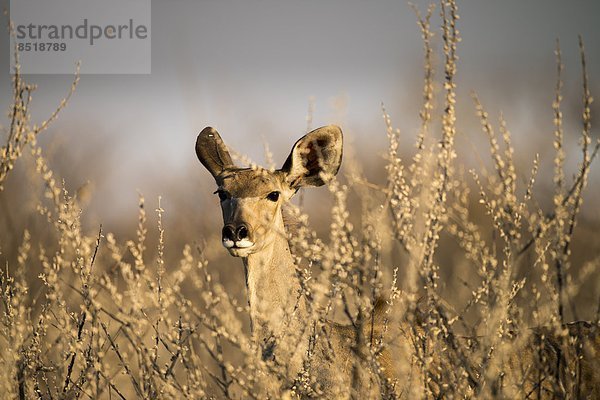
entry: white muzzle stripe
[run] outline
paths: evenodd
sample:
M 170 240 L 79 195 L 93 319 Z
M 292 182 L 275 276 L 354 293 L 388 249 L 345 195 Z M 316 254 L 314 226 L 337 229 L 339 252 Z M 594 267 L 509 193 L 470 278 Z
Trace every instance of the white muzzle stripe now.
M 222 240 L 223 246 L 226 248 L 231 248 L 235 247 L 240 248 L 249 248 L 255 245 L 254 244 L 253 242 L 247 239 L 243 239 L 239 241 L 235 242 L 229 239 L 224 239 Z

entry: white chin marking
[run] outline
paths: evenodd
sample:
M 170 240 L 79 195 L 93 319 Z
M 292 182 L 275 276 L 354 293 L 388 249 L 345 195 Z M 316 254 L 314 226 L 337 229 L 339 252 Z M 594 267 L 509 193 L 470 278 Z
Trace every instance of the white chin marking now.
M 222 241 L 223 245 L 225 248 L 229 248 L 233 247 L 235 243 L 231 240 L 227 239 L 223 239 Z
M 238 241 L 235 243 L 236 247 L 243 248 L 248 248 L 254 246 L 254 243 L 250 241 L 247 239 L 243 239 L 239 241 Z

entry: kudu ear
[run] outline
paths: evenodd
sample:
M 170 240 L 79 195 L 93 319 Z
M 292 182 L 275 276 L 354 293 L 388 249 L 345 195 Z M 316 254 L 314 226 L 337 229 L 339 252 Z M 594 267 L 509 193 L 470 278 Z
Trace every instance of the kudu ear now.
M 321 186 L 330 181 L 337 173 L 341 164 L 343 149 L 343 137 L 341 129 L 338 126 L 330 125 L 313 130 L 295 143 L 290 154 L 281 169 L 286 175 L 286 180 L 292 189 L 296 189 L 303 186 Z
M 205 167 L 215 178 L 221 174 L 225 169 L 235 167 L 225 144 L 216 130 L 211 127 L 205 127 L 198 136 L 195 148 L 197 156 L 200 161 Z

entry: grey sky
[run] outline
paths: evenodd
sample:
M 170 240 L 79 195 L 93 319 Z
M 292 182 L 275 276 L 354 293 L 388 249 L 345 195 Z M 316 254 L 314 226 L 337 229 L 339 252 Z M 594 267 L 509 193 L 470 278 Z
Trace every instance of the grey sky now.
M 168 182 L 196 167 L 193 146 L 195 136 L 206 124 L 217 127 L 228 143 L 262 162 L 260 136 L 264 135 L 276 149 L 276 159 L 282 161 L 294 140 L 306 129 L 305 116 L 310 95 L 316 100 L 315 126 L 331 123 L 341 123 L 351 141 L 384 145 L 385 135 L 380 106 L 383 100 L 397 125 L 410 137 L 418 120 L 422 57 L 420 34 L 413 11 L 404 1 L 310 0 L 306 1 L 244 0 L 209 1 L 173 0 L 152 2 L 152 75 L 143 76 L 83 75 L 79 89 L 50 135 L 64 135 L 74 150 L 97 148 L 97 174 L 110 173 L 107 183 L 98 188 L 108 196 L 128 202 L 135 198 L 134 187 L 158 192 Z M 597 96 L 600 79 L 600 2 L 596 0 L 557 1 L 459 0 L 461 42 L 459 69 L 460 95 L 465 96 L 475 88 L 492 111 L 504 110 L 515 135 L 533 130 L 544 117 L 544 128 L 551 126 L 550 104 L 553 87 L 555 38 L 560 38 L 567 68 L 567 92 L 578 102 L 579 78 L 577 35 L 582 34 L 586 42 L 589 70 Z M 70 76 L 30 76 L 41 87 L 35 98 L 36 117 L 46 116 L 68 88 Z M 1 107 L 6 110 L 10 79 L 8 72 L 8 45 L 5 37 L 1 45 Z M 424 11 L 428 2 L 413 1 Z M 439 27 L 438 6 L 433 28 Z M 121 197 L 123 187 L 130 192 Z

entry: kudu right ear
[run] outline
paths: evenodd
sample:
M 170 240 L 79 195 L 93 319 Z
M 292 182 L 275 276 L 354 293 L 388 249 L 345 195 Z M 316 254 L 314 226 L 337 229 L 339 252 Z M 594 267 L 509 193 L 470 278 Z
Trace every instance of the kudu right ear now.
M 225 144 L 216 130 L 211 127 L 205 127 L 198 136 L 195 148 L 197 156 L 200 161 L 211 174 L 216 178 L 226 169 L 235 166 Z
M 286 180 L 292 189 L 296 189 L 303 186 L 321 186 L 327 183 L 337 174 L 342 160 L 343 146 L 343 137 L 341 129 L 337 126 L 333 125 L 329 125 L 313 130 L 297 141 L 294 145 L 290 154 L 280 170 L 286 174 Z

